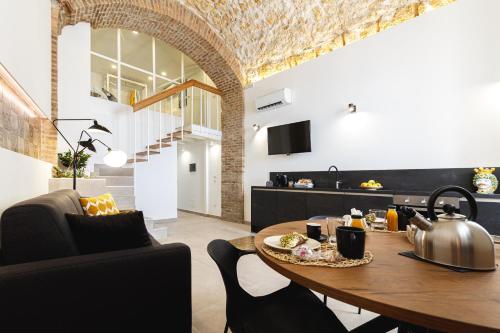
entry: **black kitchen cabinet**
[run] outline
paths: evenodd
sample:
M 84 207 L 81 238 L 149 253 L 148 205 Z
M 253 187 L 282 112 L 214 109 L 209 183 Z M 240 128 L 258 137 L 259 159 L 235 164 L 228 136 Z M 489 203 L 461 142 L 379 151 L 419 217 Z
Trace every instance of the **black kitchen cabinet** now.
M 277 191 L 277 200 L 278 204 L 277 211 L 277 222 L 280 223 L 292 221 L 297 220 L 303 220 L 307 219 L 306 210 L 306 196 L 308 195 L 300 192 L 291 192 Z
M 345 194 L 345 214 L 349 214 L 351 208 L 355 208 L 362 211 L 365 215 L 369 213 L 369 209 L 387 209 L 387 206 L 393 204 L 393 196 L 387 196 L 355 195 Z
M 279 192 L 274 191 L 252 190 L 251 197 L 251 232 L 257 232 L 264 228 L 278 223 L 277 219 L 278 213 L 277 215 L 278 206 L 277 193 Z
M 308 193 L 304 196 L 306 197 L 307 211 L 307 218 L 315 216 L 323 215 L 332 216 L 342 216 L 346 214 L 346 210 L 344 204 L 344 196 L 340 194 L 330 194 L 312 193 Z
M 366 214 L 369 209 L 386 209 L 388 205 L 392 203 L 392 196 L 381 196 L 369 195 L 362 193 L 347 193 L 340 192 L 320 193 L 313 191 L 299 191 L 283 189 L 279 189 L 253 188 L 251 200 L 251 231 L 257 232 L 269 226 L 280 223 L 299 220 L 305 220 L 313 216 L 323 215 L 338 216 L 342 216 L 350 213 L 351 208 L 361 209 Z
M 476 222 L 483 226 L 490 234 L 496 235 L 500 235 L 500 202 L 482 202 L 479 198 L 477 203 L 478 207 L 478 214 Z M 467 202 L 460 201 L 460 210 L 461 214 L 468 216 L 470 212 L 469 207 Z

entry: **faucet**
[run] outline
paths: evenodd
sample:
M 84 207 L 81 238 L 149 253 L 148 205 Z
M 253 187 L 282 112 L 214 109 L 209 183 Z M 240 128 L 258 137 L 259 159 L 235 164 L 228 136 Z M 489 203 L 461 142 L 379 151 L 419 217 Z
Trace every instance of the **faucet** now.
M 335 188 L 338 190 L 340 190 L 342 185 L 341 174 L 338 169 L 335 165 L 333 165 L 329 167 L 328 172 L 332 172 L 331 171 L 333 167 L 335 169 L 336 177 Z

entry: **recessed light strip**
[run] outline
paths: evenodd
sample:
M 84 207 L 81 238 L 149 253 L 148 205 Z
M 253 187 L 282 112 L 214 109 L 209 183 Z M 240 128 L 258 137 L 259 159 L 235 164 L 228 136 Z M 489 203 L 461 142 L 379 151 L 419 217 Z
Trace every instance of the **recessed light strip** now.
M 30 117 L 35 118 L 47 118 L 40 108 L 21 86 L 4 66 L 0 62 L 0 93 L 11 102 L 15 104 L 17 108 L 18 108 L 24 112 Z

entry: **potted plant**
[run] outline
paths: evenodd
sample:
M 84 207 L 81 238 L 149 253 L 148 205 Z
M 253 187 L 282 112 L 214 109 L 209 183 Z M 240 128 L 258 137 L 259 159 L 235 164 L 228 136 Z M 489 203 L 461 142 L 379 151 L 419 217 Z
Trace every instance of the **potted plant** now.
M 54 178 L 69 178 L 73 177 L 73 168 L 72 168 L 74 157 L 72 152 L 69 150 L 63 153 L 58 153 L 58 166 L 54 167 Z M 87 166 L 88 160 L 91 155 L 83 152 L 79 152 L 77 162 L 77 170 L 76 174 L 77 178 L 85 178 L 85 170 Z

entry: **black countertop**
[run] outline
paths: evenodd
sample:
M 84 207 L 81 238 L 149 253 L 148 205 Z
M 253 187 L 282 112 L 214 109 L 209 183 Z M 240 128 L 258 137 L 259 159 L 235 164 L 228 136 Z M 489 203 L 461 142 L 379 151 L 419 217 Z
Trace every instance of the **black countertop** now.
M 401 190 L 393 190 L 387 189 L 375 190 L 371 190 L 356 188 L 344 188 L 340 190 L 333 188 L 324 187 L 306 188 L 275 187 L 257 186 L 252 186 L 252 189 L 266 189 L 307 191 L 316 192 L 320 191 L 327 192 L 350 193 L 369 194 L 377 194 L 400 195 L 413 195 L 430 196 L 433 191 L 423 191 Z M 500 194 L 483 194 L 473 193 L 473 197 L 479 198 L 500 199 Z M 451 192 L 446 194 L 446 196 L 459 196 L 461 195 Z

